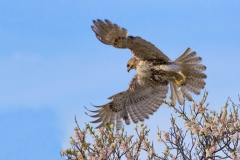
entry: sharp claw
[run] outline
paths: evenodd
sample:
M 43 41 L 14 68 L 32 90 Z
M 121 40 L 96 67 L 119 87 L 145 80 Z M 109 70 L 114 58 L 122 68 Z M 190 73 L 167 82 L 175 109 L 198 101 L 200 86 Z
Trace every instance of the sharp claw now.
M 180 87 L 186 83 L 186 79 L 187 77 L 181 72 L 178 73 L 182 76 L 182 80 L 177 80 L 176 78 L 174 79 L 176 84 L 177 84 L 178 87 Z

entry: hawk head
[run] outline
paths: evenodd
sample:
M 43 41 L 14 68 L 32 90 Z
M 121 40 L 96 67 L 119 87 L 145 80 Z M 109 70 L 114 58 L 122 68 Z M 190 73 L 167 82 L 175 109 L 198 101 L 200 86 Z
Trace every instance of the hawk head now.
M 140 61 L 136 58 L 134 57 L 130 59 L 127 64 L 127 69 L 128 73 L 131 69 L 136 69 L 137 66 L 139 62 Z

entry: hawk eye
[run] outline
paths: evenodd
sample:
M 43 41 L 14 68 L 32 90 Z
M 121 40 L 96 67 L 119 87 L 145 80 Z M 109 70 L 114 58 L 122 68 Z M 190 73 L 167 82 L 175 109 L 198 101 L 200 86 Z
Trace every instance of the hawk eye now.
M 127 64 L 127 67 L 129 67 L 129 64 Z

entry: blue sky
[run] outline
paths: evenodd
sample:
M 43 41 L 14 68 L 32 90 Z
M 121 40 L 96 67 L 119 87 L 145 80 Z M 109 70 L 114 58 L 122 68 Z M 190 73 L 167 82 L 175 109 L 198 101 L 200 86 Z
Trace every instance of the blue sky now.
M 84 114 L 84 106 L 91 108 L 90 103 L 100 105 L 108 102 L 107 97 L 126 89 L 135 71 L 127 72 L 126 63 L 132 56 L 129 50 L 120 50 L 103 44 L 98 41 L 90 28 L 93 19 L 107 19 L 129 30 L 131 36 L 139 36 L 153 43 L 173 60 L 182 54 L 188 46 L 203 58 L 203 62 L 207 67 L 207 84 L 205 88 L 209 93 L 210 108 L 219 110 L 229 96 L 237 103 L 237 96 L 240 92 L 240 20 L 240 4 L 239 0 L 219 1 L 203 1 L 199 2 L 193 1 L 147 1 L 143 2 L 134 0 L 130 1 L 108 1 L 52 0 L 0 0 L 0 104 L 0 151 L 1 159 L 40 159 L 62 159 L 59 154 L 60 150 L 67 147 L 68 137 L 73 134 L 74 122 L 74 115 L 76 115 L 81 126 L 92 120 Z M 157 126 L 166 129 L 170 126 L 166 123 L 160 123 L 168 121 L 172 110 L 163 105 L 150 119 L 145 122 L 153 131 L 151 136 L 154 141 Z M 125 128 L 132 132 L 133 124 Z M 202 96 L 193 96 L 198 101 Z

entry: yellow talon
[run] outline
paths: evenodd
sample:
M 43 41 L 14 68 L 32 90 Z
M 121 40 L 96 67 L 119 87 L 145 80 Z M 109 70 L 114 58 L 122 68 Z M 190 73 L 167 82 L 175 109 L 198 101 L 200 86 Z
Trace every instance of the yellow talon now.
M 178 73 L 181 75 L 181 80 L 177 80 L 176 78 L 174 79 L 176 84 L 180 87 L 181 86 L 186 82 L 186 76 L 181 72 Z

